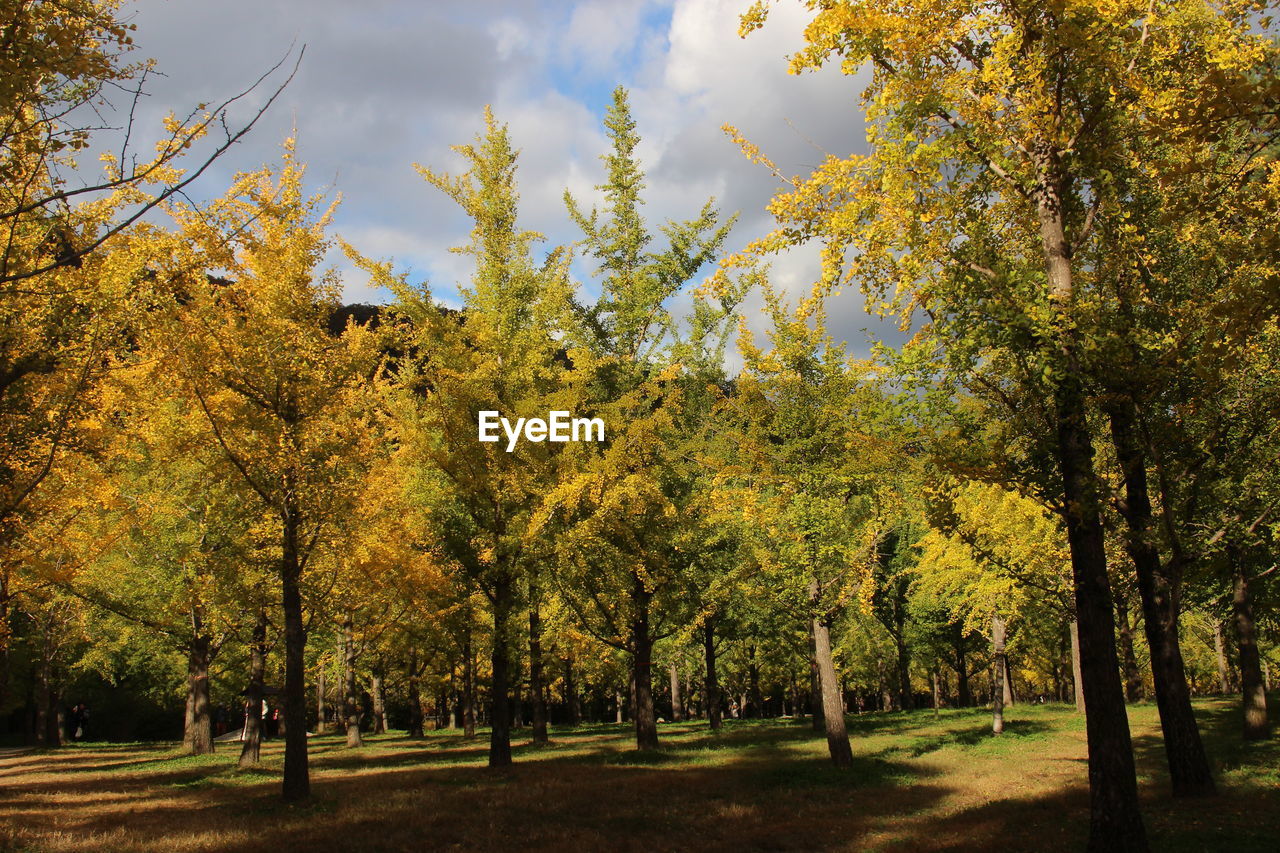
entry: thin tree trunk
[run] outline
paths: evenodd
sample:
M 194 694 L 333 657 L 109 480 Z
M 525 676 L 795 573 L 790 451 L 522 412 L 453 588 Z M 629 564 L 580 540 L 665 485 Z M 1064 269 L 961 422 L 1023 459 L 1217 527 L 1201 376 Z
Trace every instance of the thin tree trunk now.
M 211 639 L 207 634 L 193 637 L 188 648 L 188 677 L 183 749 L 186 753 L 196 755 L 210 754 L 214 752 L 209 681 L 209 669 L 211 657 Z
M 1256 637 L 1256 630 L 1249 593 L 1247 576 L 1237 560 L 1234 582 L 1233 602 L 1243 697 L 1243 735 L 1246 740 L 1266 739 L 1270 736 L 1264 683 Z
M 468 626 L 463 647 L 463 687 L 461 707 L 462 726 L 464 737 L 469 738 L 475 737 L 476 731 L 475 661 L 471 641 L 471 630 Z
M 1086 712 L 1084 688 L 1081 667 L 1079 633 L 1078 622 L 1073 619 L 1070 623 L 1071 657 L 1074 701 L 1077 712 L 1082 714 Z
M 615 689 L 615 720 L 616 724 L 622 724 L 624 721 L 624 704 L 623 693 L 621 689 Z
M 1125 397 L 1112 402 L 1107 411 L 1114 444 L 1124 479 L 1126 499 L 1122 507 L 1128 531 L 1127 548 L 1135 567 L 1146 635 L 1150 650 L 1153 680 L 1174 797 L 1212 794 L 1215 788 L 1192 706 L 1180 645 L 1178 622 L 1178 591 L 1181 573 L 1176 553 L 1168 566 L 1163 565 L 1153 541 L 1154 524 L 1146 470 L 1146 460 L 1137 435 L 1137 411 L 1133 398 Z
M 1131 703 L 1139 701 L 1143 698 L 1143 683 L 1134 648 L 1131 619 L 1128 607 L 1123 596 L 1117 596 L 1116 603 L 1119 645 L 1124 672 L 1126 700 Z
M 1228 695 L 1232 693 L 1229 676 L 1229 670 L 1225 650 L 1225 644 L 1221 621 L 1215 619 L 1213 624 L 1215 656 L 1219 681 L 1219 695 Z
M 684 711 L 682 701 L 680 685 L 679 671 L 676 662 L 669 663 L 669 675 L 673 721 L 678 722 L 682 721 L 684 717 Z
M 852 753 L 846 729 L 839 683 L 834 668 L 830 643 L 829 627 L 820 617 L 814 617 L 813 622 L 817 661 L 822 694 L 824 726 L 831 760 L 836 767 L 843 769 L 851 768 L 853 764 Z M 817 587 L 813 584 L 811 592 Z
M 326 696 L 327 688 L 323 664 L 318 669 L 316 685 L 317 695 L 317 709 L 318 719 L 316 733 L 320 735 L 326 734 L 328 730 L 327 721 L 327 711 Z
M 957 675 L 958 706 L 963 707 L 970 707 L 973 703 L 973 699 L 969 679 L 969 673 L 965 648 L 965 633 L 963 625 L 957 622 L 952 624 L 951 629 L 952 646 L 955 656 L 955 667 Z
M 342 626 L 343 639 L 344 681 L 343 712 L 346 735 L 346 747 L 351 748 L 363 747 L 356 668 L 357 656 L 352 613 L 348 610 L 344 615 Z
M 809 659 L 810 681 L 810 690 L 811 728 L 816 733 L 825 733 L 826 729 L 823 717 L 824 710 L 818 662 L 817 646 L 812 621 L 810 620 L 809 627 L 810 654 Z
M 285 801 L 305 800 L 310 795 L 306 718 L 305 663 L 306 631 L 303 616 L 303 606 L 300 588 L 301 569 L 298 546 L 298 524 L 296 508 L 288 507 L 284 513 L 281 574 L 282 604 L 285 626 L 285 671 L 284 704 L 286 731 L 282 793 Z
M 379 667 L 375 669 L 371 677 L 371 687 L 374 721 L 374 733 L 379 735 L 387 732 L 386 696 L 385 681 L 380 663 Z
M 1004 658 L 1003 675 L 1003 699 L 1005 707 L 1012 707 L 1016 702 L 1016 693 L 1014 687 L 1011 669 L 1007 653 Z
M 716 654 L 714 638 L 714 620 L 708 616 L 703 625 L 703 647 L 705 667 L 704 689 L 708 724 L 711 731 L 718 731 L 722 724 L 722 717 L 720 693 L 716 664 Z
M 567 657 L 563 659 L 565 673 L 564 678 L 563 692 L 570 725 L 575 727 L 580 725 L 582 717 L 580 703 L 574 679 L 573 657 Z
M 935 718 L 940 714 L 940 695 L 939 672 L 936 666 L 931 670 L 932 700 L 932 706 Z
M 653 640 L 650 633 L 649 616 L 649 606 L 652 595 L 646 588 L 642 578 L 635 575 L 632 593 L 632 605 L 635 611 L 632 626 L 631 648 L 633 657 L 634 719 L 637 750 L 653 750 L 659 747 L 652 693 L 652 652 Z
M 515 584 L 508 574 L 495 583 L 493 594 L 493 645 L 491 657 L 492 680 L 490 712 L 491 733 L 488 766 L 492 768 L 506 767 L 512 763 L 510 739 L 511 721 L 510 694 L 511 657 L 510 652 L 510 619 L 515 603 Z
M 410 649 L 407 671 L 409 711 L 410 716 L 409 721 L 408 735 L 412 738 L 421 738 L 425 736 L 424 727 L 424 716 L 421 699 L 420 676 L 418 665 L 416 649 Z
M 268 623 L 268 617 L 265 609 L 260 609 L 253 631 L 250 650 L 251 654 L 244 727 L 242 735 L 242 748 L 238 763 L 241 768 L 256 765 L 260 759 L 260 747 L 262 736 L 262 713 L 266 656 L 266 642 Z
M 532 739 L 535 744 L 545 744 L 549 742 L 546 699 L 543 686 L 541 636 L 541 626 L 539 608 L 539 590 L 535 579 L 529 581 L 529 668 L 530 674 L 529 691 L 532 708 Z
M 1003 715 L 1005 699 L 1005 643 L 1006 625 L 1004 619 L 995 614 L 992 619 L 993 677 L 993 721 L 992 728 L 993 734 L 1001 734 L 1004 729 L 1004 720 Z

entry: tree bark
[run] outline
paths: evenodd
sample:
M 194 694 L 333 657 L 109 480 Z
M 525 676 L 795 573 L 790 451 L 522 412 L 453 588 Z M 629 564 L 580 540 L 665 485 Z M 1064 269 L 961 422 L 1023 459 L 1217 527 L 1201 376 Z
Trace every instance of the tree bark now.
M 1151 657 L 1153 680 L 1174 797 L 1212 794 L 1215 788 L 1192 706 L 1180 645 L 1178 621 L 1181 563 L 1176 554 L 1167 566 L 1162 563 L 1154 541 L 1154 523 L 1146 470 L 1146 459 L 1137 435 L 1137 410 L 1133 399 L 1128 396 L 1112 401 L 1107 410 L 1114 445 L 1125 485 L 1125 500 L 1121 508 L 1128 530 L 1127 548 L 1135 567 L 1146 635 Z
M 188 676 L 183 748 L 186 753 L 196 755 L 210 754 L 214 752 L 209 681 L 212 642 L 209 636 L 202 634 L 192 637 L 188 650 Z
M 1234 581 L 1233 601 L 1243 698 L 1243 735 L 1246 740 L 1267 739 L 1270 735 L 1264 681 L 1256 638 L 1256 631 L 1248 585 L 1248 579 L 1242 566 L 1237 562 Z
M 322 735 L 328 732 L 327 717 L 327 706 L 326 699 L 327 687 L 323 665 L 321 665 L 317 674 L 316 688 L 317 692 L 317 711 L 318 719 L 316 731 L 317 735 Z
M 385 680 L 383 674 L 381 663 L 378 668 L 373 671 L 371 678 L 371 688 L 374 722 L 374 734 L 384 734 L 387 730 L 386 695 Z
M 1074 703 L 1078 713 L 1086 713 L 1085 697 L 1081 667 L 1079 632 L 1078 622 L 1073 619 L 1070 623 L 1069 627 L 1071 646 L 1071 657 Z
M 510 618 L 515 606 L 515 585 L 510 575 L 505 575 L 494 584 L 493 595 L 493 646 L 491 656 L 492 680 L 490 714 L 491 735 L 488 762 L 490 768 L 508 767 L 512 762 L 510 739 L 511 719 L 510 696 Z
M 1000 616 L 994 615 L 992 619 L 993 675 L 993 721 L 992 728 L 993 734 L 1001 734 L 1004 729 L 1005 675 L 1005 645 L 1006 623 Z
M 852 754 L 846 728 L 840 686 L 835 672 L 830 643 L 829 627 L 820 617 L 814 617 L 813 625 L 817 662 L 822 695 L 824 725 L 831 761 L 838 768 L 847 769 L 853 766 Z
M 633 578 L 632 604 L 634 611 L 631 642 L 634 701 L 633 712 L 637 750 L 653 750 L 659 747 L 652 693 L 652 652 L 653 640 L 650 632 L 649 609 L 652 594 L 646 589 L 643 579 L 637 575 Z
M 361 717 L 356 669 L 357 659 L 357 650 L 354 635 L 354 622 L 352 612 L 347 610 L 342 621 L 344 678 L 343 712 L 347 748 L 362 748 Z
M 476 733 L 475 661 L 471 640 L 471 632 L 468 626 L 463 646 L 463 687 L 461 707 L 462 725 L 464 737 L 468 738 L 475 737 Z
M 809 663 L 810 679 L 810 699 L 811 718 L 810 722 L 811 728 L 815 733 L 825 733 L 825 723 L 823 719 L 823 702 L 816 641 L 812 620 L 808 626 L 809 631 L 810 651 Z
M 1003 672 L 1003 699 L 1005 707 L 1010 707 L 1016 704 L 1016 695 L 1008 655 L 1006 654 L 1004 659 Z
M 961 707 L 970 707 L 973 703 L 973 698 L 969 680 L 969 674 L 965 644 L 965 632 L 962 623 L 957 622 L 951 624 L 951 634 L 952 646 L 955 657 L 954 667 L 957 673 L 957 683 L 958 699 L 957 704 Z
M 1213 624 L 1214 638 L 1214 645 L 1217 671 L 1219 679 L 1219 695 L 1228 695 L 1232 692 L 1230 682 L 1228 665 L 1225 650 L 1225 644 L 1221 621 L 1215 619 Z
M 669 676 L 672 710 L 672 717 L 673 721 L 678 722 L 683 721 L 684 713 L 680 687 L 680 681 L 679 672 L 676 662 L 669 663 Z
M 935 666 L 931 672 L 932 700 L 932 706 L 935 718 L 940 714 L 940 689 L 938 668 Z
M 260 747 L 262 736 L 262 713 L 266 656 L 266 643 L 268 619 L 265 609 L 260 609 L 253 631 L 250 649 L 250 668 L 241 753 L 237 765 L 243 768 L 258 764 L 260 759 Z
M 286 726 L 284 768 L 282 790 L 283 799 L 291 802 L 305 800 L 310 795 L 306 716 L 305 671 L 306 632 L 300 586 L 301 566 L 299 555 L 299 522 L 296 508 L 286 507 L 283 518 L 281 578 L 285 649 L 284 717 Z
M 541 642 L 541 626 L 539 608 L 539 590 L 535 579 L 529 581 L 529 669 L 530 673 L 529 690 L 532 712 L 532 739 L 535 744 L 545 744 L 549 742 L 546 699 L 544 690 Z
M 420 675 L 416 649 L 410 649 L 407 671 L 407 687 L 409 706 L 409 722 L 408 735 L 412 738 L 421 738 L 425 736 L 424 727 L 424 714 L 421 700 Z
M 1124 673 L 1126 700 L 1130 703 L 1140 701 L 1144 696 L 1143 683 L 1134 648 L 1131 619 L 1128 607 L 1122 596 L 1117 596 L 1116 603 L 1119 645 Z
M 574 679 L 573 657 L 567 657 L 563 659 L 565 673 L 564 678 L 563 692 L 570 725 L 575 727 L 580 725 L 582 717 L 580 701 Z
M 703 647 L 705 667 L 704 689 L 708 724 L 711 731 L 718 731 L 722 725 L 722 717 L 720 693 L 716 665 L 716 654 L 714 638 L 714 620 L 708 616 L 703 625 Z

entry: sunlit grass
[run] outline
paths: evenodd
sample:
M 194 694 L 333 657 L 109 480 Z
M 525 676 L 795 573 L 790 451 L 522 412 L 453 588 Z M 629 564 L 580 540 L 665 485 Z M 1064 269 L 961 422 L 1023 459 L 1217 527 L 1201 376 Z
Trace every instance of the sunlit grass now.
M 807 720 L 730 720 L 715 734 L 698 721 L 662 725 L 660 752 L 638 753 L 624 724 L 551 729 L 552 743 L 536 747 L 517 731 L 514 767 L 497 772 L 486 769 L 487 731 L 470 740 L 453 731 L 433 732 L 421 740 L 394 734 L 367 737 L 364 747 L 348 750 L 341 734 L 310 739 L 313 798 L 301 806 L 280 803 L 281 743 L 267 742 L 259 767 L 239 769 L 239 744 L 221 744 L 214 756 L 184 756 L 171 744 L 88 744 L 0 759 L 0 850 L 226 850 L 613 849 L 785 850 L 1081 849 L 1087 813 L 1084 719 L 1067 706 L 1016 706 L 1007 713 L 1005 734 L 992 736 L 988 712 L 978 709 L 849 716 L 856 766 L 844 773 L 826 761 L 825 737 L 812 731 Z M 1235 707 L 1224 700 L 1197 706 L 1222 793 L 1213 799 L 1178 803 L 1169 798 L 1154 706 L 1142 703 L 1129 709 L 1153 850 L 1272 850 L 1280 822 L 1280 749 L 1275 742 L 1248 745 L 1240 741 Z

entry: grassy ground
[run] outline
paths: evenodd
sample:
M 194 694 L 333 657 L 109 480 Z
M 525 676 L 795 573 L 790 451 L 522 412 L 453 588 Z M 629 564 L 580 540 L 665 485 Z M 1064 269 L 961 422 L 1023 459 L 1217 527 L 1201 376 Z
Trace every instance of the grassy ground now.
M 443 732 L 415 741 L 399 736 L 372 737 L 363 749 L 347 750 L 336 735 L 312 739 L 313 802 L 301 807 L 279 804 L 280 743 L 267 745 L 261 769 L 237 771 L 238 744 L 224 745 L 216 756 L 184 757 L 170 744 L 93 744 L 0 758 L 0 850 L 229 851 L 466 849 L 471 850 L 1083 850 L 1087 805 L 1084 723 L 1069 707 L 1020 705 L 1010 710 L 1005 735 L 990 737 L 988 716 L 979 710 L 866 715 L 849 719 L 857 766 L 847 774 L 827 767 L 824 744 L 800 721 L 730 721 L 717 737 L 696 723 L 662 725 L 663 751 L 637 754 L 624 725 L 553 729 L 553 745 L 537 749 L 520 742 L 514 767 L 498 773 L 484 768 L 486 742 Z M 1169 798 L 1155 706 L 1139 705 L 1130 710 L 1147 824 L 1154 851 L 1280 850 L 1280 743 L 1244 745 L 1239 739 L 1235 706 L 1223 700 L 1197 706 L 1221 792 L 1212 799 L 1175 803 Z

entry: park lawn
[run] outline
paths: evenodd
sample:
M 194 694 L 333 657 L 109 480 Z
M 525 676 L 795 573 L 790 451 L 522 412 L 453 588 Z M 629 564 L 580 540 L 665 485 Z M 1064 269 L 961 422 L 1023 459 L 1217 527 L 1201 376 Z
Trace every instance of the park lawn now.
M 1087 817 L 1084 719 L 1067 706 L 1016 706 L 1009 710 L 1005 735 L 991 737 L 987 713 L 976 710 L 850 716 L 855 769 L 845 774 L 826 766 L 825 741 L 800 720 L 731 721 L 714 737 L 699 723 L 661 725 L 664 750 L 648 755 L 634 752 L 628 726 L 554 728 L 552 745 L 536 749 L 521 741 L 515 752 L 516 766 L 496 773 L 484 767 L 487 740 L 438 731 L 419 741 L 392 734 L 368 738 L 364 749 L 348 750 L 339 736 L 312 738 L 312 802 L 288 807 L 277 800 L 282 758 L 280 742 L 266 744 L 261 768 L 237 771 L 238 744 L 222 745 L 214 756 L 182 757 L 172 744 L 91 744 L 0 759 L 0 850 L 66 851 L 491 850 L 1083 850 Z M 1168 795 L 1155 705 L 1142 703 L 1129 709 L 1148 828 L 1154 851 L 1275 851 L 1280 828 L 1280 744 L 1242 744 L 1233 702 L 1214 700 L 1196 703 L 1221 791 L 1214 798 L 1174 803 Z

